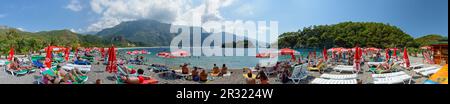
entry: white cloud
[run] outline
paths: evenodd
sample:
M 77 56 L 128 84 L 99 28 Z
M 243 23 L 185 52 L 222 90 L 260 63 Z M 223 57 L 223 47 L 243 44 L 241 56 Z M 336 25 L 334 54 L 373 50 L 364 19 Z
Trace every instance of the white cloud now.
M 21 31 L 27 31 L 23 28 L 19 28 L 21 27 L 17 28 L 15 28 Z
M 83 8 L 79 0 L 71 0 L 70 2 L 65 8 L 73 11 L 78 12 L 82 10 Z
M 6 17 L 6 14 L 0 14 L 0 18 L 2 18 Z
M 90 3 L 91 10 L 97 14 L 101 17 L 94 23 L 87 27 L 86 31 L 99 31 L 103 29 L 112 27 L 121 23 L 121 22 L 142 19 L 150 19 L 155 20 L 166 23 L 172 23 L 182 25 L 190 25 L 192 22 L 192 14 L 199 14 L 201 17 L 203 22 L 208 21 L 218 21 L 223 20 L 220 11 L 221 8 L 226 7 L 232 4 L 234 0 L 204 0 L 200 5 L 194 5 L 191 0 L 92 0 Z
M 252 5 L 246 4 L 241 5 L 238 9 L 235 9 L 235 11 L 238 15 L 245 16 L 249 16 L 254 15 L 254 11 L 255 9 Z

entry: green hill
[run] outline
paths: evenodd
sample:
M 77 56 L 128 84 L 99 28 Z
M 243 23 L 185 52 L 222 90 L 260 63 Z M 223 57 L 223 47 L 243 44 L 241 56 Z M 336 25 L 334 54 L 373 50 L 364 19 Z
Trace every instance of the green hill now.
M 4 54 L 8 52 L 10 45 L 14 47 L 17 53 L 25 53 L 29 51 L 36 51 L 44 48 L 49 45 L 72 47 L 79 45 L 83 47 L 102 47 L 109 46 L 110 43 L 114 43 L 118 46 L 129 46 L 134 44 L 126 40 L 117 39 L 111 40 L 106 40 L 100 37 L 93 35 L 83 35 L 72 32 L 68 30 L 62 30 L 46 31 L 38 32 L 34 33 L 21 31 L 17 29 L 11 28 L 0 28 L 0 54 Z
M 447 41 L 448 39 L 448 37 L 444 37 L 440 35 L 434 34 L 430 34 L 422 37 L 420 37 L 416 39 L 415 38 L 415 42 L 420 46 L 425 46 L 438 43 L 442 41 Z
M 397 27 L 387 24 L 371 22 L 344 22 L 339 24 L 329 25 L 321 25 L 313 26 L 301 29 L 297 32 L 291 32 L 283 33 L 280 37 L 278 41 L 279 47 L 284 48 L 284 47 L 299 48 L 325 47 L 327 48 L 336 47 L 353 47 L 358 44 L 359 46 L 366 47 L 376 47 L 380 48 L 397 47 L 414 46 L 414 38 L 407 34 Z

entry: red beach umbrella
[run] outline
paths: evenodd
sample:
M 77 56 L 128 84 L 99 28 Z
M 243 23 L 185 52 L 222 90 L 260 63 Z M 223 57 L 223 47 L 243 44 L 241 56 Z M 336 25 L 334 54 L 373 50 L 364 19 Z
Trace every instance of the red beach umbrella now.
M 11 61 L 13 59 L 14 55 L 14 48 L 12 46 L 10 49 L 8 60 Z
M 325 61 L 328 59 L 327 52 L 326 48 L 323 48 L 323 56 Z
M 404 58 L 406 66 L 408 69 L 410 66 L 410 61 L 408 55 L 407 49 L 405 47 L 404 49 L 403 58 Z
M 46 54 L 45 63 L 46 67 L 51 68 L 52 58 L 52 47 L 50 46 L 49 47 L 48 46 L 46 50 Z

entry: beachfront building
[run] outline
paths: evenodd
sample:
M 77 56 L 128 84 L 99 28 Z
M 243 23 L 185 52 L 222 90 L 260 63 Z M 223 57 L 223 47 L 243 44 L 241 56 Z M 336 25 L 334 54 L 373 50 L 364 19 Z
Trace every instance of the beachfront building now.
M 442 40 L 438 42 L 432 44 L 431 46 L 433 50 L 433 60 L 435 63 L 436 64 L 448 64 L 448 40 L 446 39 L 444 40 Z

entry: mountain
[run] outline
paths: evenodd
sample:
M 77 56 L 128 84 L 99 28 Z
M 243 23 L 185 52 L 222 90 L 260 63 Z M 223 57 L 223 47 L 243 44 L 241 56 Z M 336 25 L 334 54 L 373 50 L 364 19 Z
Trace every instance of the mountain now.
M 162 23 L 157 21 L 151 20 L 135 20 L 137 21 L 133 21 L 123 22 L 118 25 L 111 28 L 108 28 L 101 31 L 96 34 L 106 39 L 116 38 L 119 37 L 124 38 L 132 42 L 138 43 L 137 46 L 145 46 L 149 47 L 154 46 L 169 46 L 172 40 L 173 39 L 178 35 L 174 33 L 170 33 L 170 29 L 172 25 L 173 24 Z M 244 37 L 238 36 L 234 34 L 227 33 L 226 35 L 232 35 L 236 39 L 240 39 L 244 40 L 246 38 Z M 202 30 L 204 29 L 200 27 L 180 26 L 179 27 L 187 28 L 186 27 L 192 30 L 194 29 L 198 29 Z M 212 34 L 204 33 L 201 36 L 202 43 L 207 37 L 208 37 Z M 224 39 L 225 35 L 222 35 L 222 37 L 211 37 L 214 39 Z M 230 43 L 234 41 L 226 41 L 222 40 L 223 42 L 221 43 Z M 218 44 L 215 46 L 220 46 L 223 44 Z M 192 38 L 190 39 L 191 43 L 193 42 Z M 249 40 L 255 40 L 253 39 L 246 39 Z

